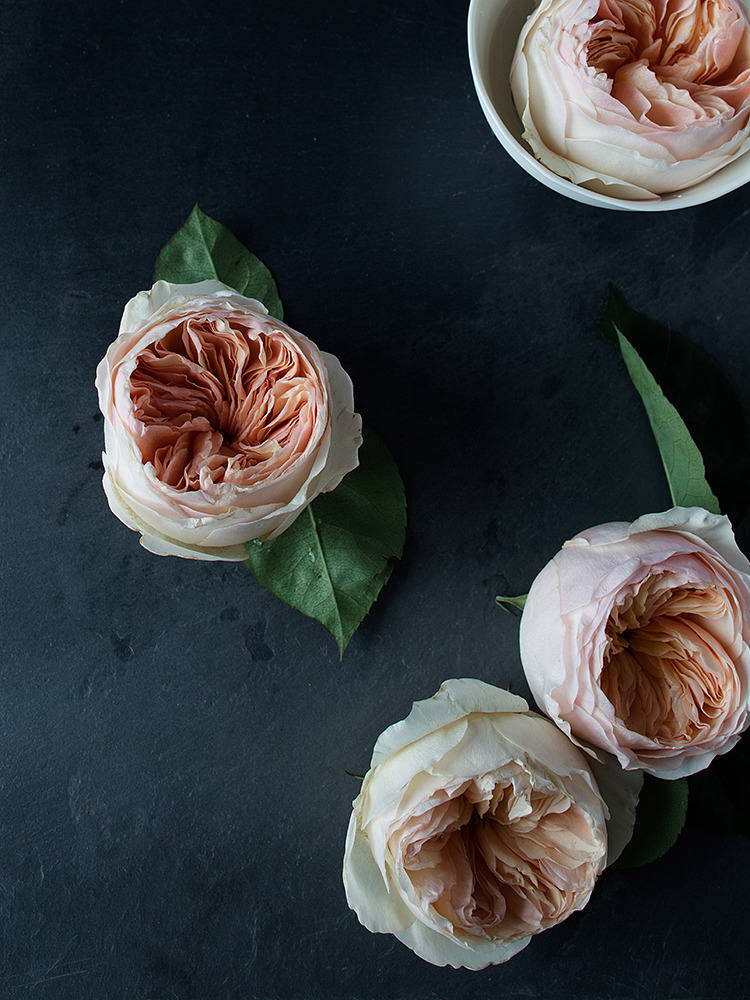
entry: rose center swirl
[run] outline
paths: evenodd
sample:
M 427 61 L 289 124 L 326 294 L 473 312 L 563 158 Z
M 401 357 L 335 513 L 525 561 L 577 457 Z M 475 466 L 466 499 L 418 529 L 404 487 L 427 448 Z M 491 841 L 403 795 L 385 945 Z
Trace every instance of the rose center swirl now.
M 459 795 L 430 809 L 427 813 L 414 817 L 399 836 L 407 842 L 403 863 L 423 907 L 431 906 L 461 934 L 509 940 L 531 934 L 559 921 L 576 907 L 582 893 L 590 891 L 601 846 L 593 843 L 583 810 L 562 793 L 517 786 L 528 784 L 519 772 L 513 781 L 499 783 L 489 799 L 473 782 Z
M 740 94 L 734 85 L 740 75 L 746 75 L 750 66 L 747 17 L 724 0 L 600 0 L 597 15 L 586 25 L 585 56 L 588 66 L 603 73 L 612 81 L 610 94 L 631 111 L 635 118 L 664 126 L 681 128 L 696 120 L 729 117 L 739 108 Z
M 140 423 L 139 445 L 144 463 L 152 463 L 158 479 L 178 491 L 199 490 L 224 482 L 247 486 L 281 475 L 307 447 L 322 402 L 318 391 L 319 379 L 306 358 L 281 331 L 251 331 L 238 317 L 195 316 L 186 318 L 161 339 L 140 353 L 129 383 L 135 417 Z
M 617 718 L 630 730 L 645 736 L 664 747 L 679 747 L 713 731 L 735 700 L 738 682 L 735 668 L 723 645 L 729 613 L 723 596 L 717 588 L 686 585 L 670 589 L 658 574 L 644 582 L 630 600 L 612 611 L 606 630 L 609 643 L 599 681 L 601 690 L 613 706 Z

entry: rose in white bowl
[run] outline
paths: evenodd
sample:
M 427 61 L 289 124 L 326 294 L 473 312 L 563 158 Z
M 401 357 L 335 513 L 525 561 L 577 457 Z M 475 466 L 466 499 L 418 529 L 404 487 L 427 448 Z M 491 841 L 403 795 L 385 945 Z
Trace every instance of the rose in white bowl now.
M 524 609 L 520 633 L 521 657 L 529 685 L 540 707 L 575 741 L 590 751 L 612 753 L 624 768 L 638 768 L 662 778 L 679 778 L 705 768 L 716 755 L 730 750 L 750 721 L 750 563 L 737 546 L 728 519 L 697 508 L 676 508 L 665 513 L 645 515 L 633 523 L 609 523 L 584 531 L 566 544 L 534 580 Z
M 525 128 L 524 134 L 538 160 L 563 177 L 599 193 L 625 199 L 646 200 L 684 189 L 708 177 L 750 149 L 750 25 L 742 0 L 542 0 L 522 30 L 511 72 L 511 85 L 516 106 Z
M 434 697 L 414 704 L 409 716 L 380 735 L 359 795 L 355 801 L 347 835 L 343 875 L 348 903 L 368 930 L 392 934 L 429 963 L 476 969 L 506 961 L 528 944 L 532 936 L 556 924 L 585 905 L 607 860 L 614 860 L 631 835 L 641 776 L 620 772 L 608 830 L 608 810 L 587 760 L 551 722 L 530 711 L 524 699 L 474 679 L 447 680 Z
M 269 315 L 263 305 L 212 279 L 187 286 L 158 281 L 150 291 L 137 294 L 125 307 L 118 336 L 97 369 L 96 382 L 105 423 L 104 486 L 112 511 L 129 527 L 142 533 L 141 544 L 152 552 L 200 559 L 243 560 L 245 541 L 270 538 L 281 534 L 319 493 L 334 489 L 346 473 L 356 467 L 362 420 L 354 411 L 351 381 L 335 357 L 321 352 L 311 341 Z

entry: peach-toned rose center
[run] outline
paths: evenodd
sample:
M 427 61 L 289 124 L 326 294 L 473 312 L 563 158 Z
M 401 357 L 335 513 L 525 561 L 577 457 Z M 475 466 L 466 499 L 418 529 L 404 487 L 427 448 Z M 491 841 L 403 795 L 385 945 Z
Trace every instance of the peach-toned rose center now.
M 600 0 L 597 16 L 590 21 L 586 53 L 588 65 L 602 72 L 612 81 L 611 94 L 639 120 L 660 126 L 681 128 L 693 123 L 731 117 L 740 110 L 750 91 L 750 35 L 747 18 L 740 4 L 733 5 L 723 0 Z
M 468 781 L 461 793 L 410 819 L 399 835 L 404 866 L 425 911 L 431 905 L 459 934 L 508 940 L 534 933 L 565 918 L 592 888 L 603 851 L 602 844 L 596 842 L 582 809 L 562 793 L 532 789 L 520 768 L 507 783 L 501 781 L 489 794 L 475 781 Z
M 220 482 L 248 486 L 282 475 L 307 448 L 322 404 L 319 378 L 309 362 L 281 331 L 252 331 L 238 316 L 219 317 L 207 315 L 187 317 L 167 335 L 141 352 L 129 383 L 135 417 L 140 424 L 138 441 L 144 463 L 152 463 L 159 480 L 180 491 L 204 489 Z
M 618 719 L 630 730 L 645 736 L 666 747 L 679 747 L 713 731 L 736 700 L 738 683 L 735 667 L 723 645 L 730 613 L 720 590 L 688 585 L 671 587 L 659 573 L 646 579 L 630 598 L 612 612 L 607 627 L 609 645 L 600 679 L 601 689 L 612 705 Z

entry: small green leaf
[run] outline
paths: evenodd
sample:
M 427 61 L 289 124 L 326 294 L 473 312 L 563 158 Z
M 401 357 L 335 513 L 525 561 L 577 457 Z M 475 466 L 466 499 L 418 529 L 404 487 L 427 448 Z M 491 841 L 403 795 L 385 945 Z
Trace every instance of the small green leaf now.
M 185 223 L 162 249 L 156 262 L 154 281 L 163 280 L 174 283 L 192 283 L 216 278 L 243 295 L 260 300 L 274 318 L 283 319 L 283 309 L 275 282 L 268 268 L 254 255 L 223 225 L 205 214 L 196 205 Z
M 706 477 L 718 499 L 721 510 L 737 524 L 750 506 L 750 430 L 742 402 L 730 380 L 712 356 L 701 347 L 678 333 L 633 310 L 611 284 L 600 329 L 605 338 L 618 346 L 618 331 L 626 338 L 638 354 L 668 400 L 677 410 L 704 461 Z
M 664 854 L 676 841 L 685 823 L 688 801 L 688 779 L 662 780 L 646 774 L 637 807 L 633 836 L 616 862 L 613 868 L 634 868 L 648 864 Z
M 275 595 L 304 614 L 320 621 L 336 639 L 342 655 L 351 637 L 377 597 L 402 552 L 405 538 L 406 510 L 403 484 L 394 461 L 379 436 L 367 427 L 359 455 L 360 463 L 333 492 L 319 495 L 298 518 L 277 538 L 269 542 L 247 542 L 247 566 L 260 582 Z
M 620 348 L 631 378 L 643 401 L 660 452 L 674 505 L 686 507 L 697 506 L 716 514 L 720 513 L 718 500 L 711 490 L 706 479 L 703 460 L 694 442 L 676 409 L 666 398 L 642 360 L 625 336 L 618 330 L 617 335 Z
M 528 595 L 520 595 L 518 596 L 497 596 L 495 599 L 496 603 L 504 610 L 510 614 L 515 616 L 517 611 L 523 612 L 527 599 Z

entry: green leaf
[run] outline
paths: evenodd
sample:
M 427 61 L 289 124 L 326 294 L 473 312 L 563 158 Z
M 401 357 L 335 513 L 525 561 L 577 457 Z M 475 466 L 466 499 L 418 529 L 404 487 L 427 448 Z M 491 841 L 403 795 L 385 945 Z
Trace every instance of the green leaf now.
M 648 864 L 664 854 L 676 841 L 685 823 L 688 801 L 688 779 L 662 780 L 646 774 L 639 799 L 633 836 L 612 868 L 633 868 Z
M 205 214 L 196 205 L 185 223 L 162 249 L 156 262 L 154 281 L 163 280 L 174 283 L 193 283 L 210 279 L 217 279 L 244 295 L 261 301 L 275 318 L 283 320 L 283 309 L 275 282 L 268 268 L 254 255 L 223 225 Z
M 619 332 L 629 341 L 671 404 L 676 408 L 704 461 L 706 477 L 718 499 L 720 508 L 737 524 L 750 506 L 750 431 L 741 400 L 730 381 L 710 354 L 684 337 L 630 308 L 614 287 L 610 284 L 605 311 L 599 327 L 603 335 L 617 346 Z
M 304 614 L 320 621 L 336 639 L 342 655 L 351 637 L 377 597 L 402 552 L 405 538 L 406 510 L 403 484 L 394 461 L 381 439 L 367 427 L 359 455 L 360 465 L 346 477 L 333 492 L 319 495 L 298 518 L 277 538 L 270 541 L 247 543 L 247 566 L 261 583 L 275 595 Z
M 694 442 L 676 409 L 666 398 L 642 360 L 625 336 L 617 330 L 618 342 L 631 378 L 643 401 L 661 455 L 673 502 L 677 506 L 697 506 L 716 514 L 720 513 L 718 500 L 711 490 L 706 479 L 703 460 Z
M 515 615 L 517 610 L 523 612 L 527 599 L 528 595 L 520 595 L 516 596 L 496 596 L 495 601 L 500 607 L 511 615 Z

